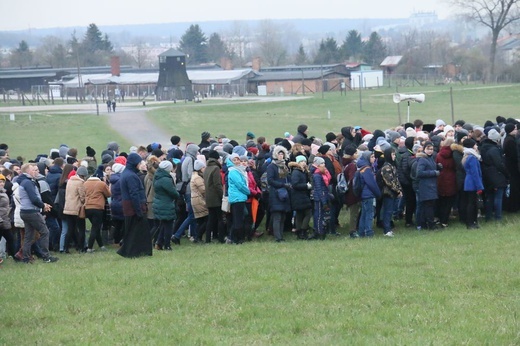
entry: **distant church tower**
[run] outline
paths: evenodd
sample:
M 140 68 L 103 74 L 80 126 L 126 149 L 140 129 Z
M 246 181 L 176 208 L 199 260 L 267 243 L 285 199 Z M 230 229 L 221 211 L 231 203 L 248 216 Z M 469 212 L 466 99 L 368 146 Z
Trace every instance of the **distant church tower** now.
M 174 49 L 170 49 L 158 55 L 159 59 L 159 76 L 156 90 L 157 100 L 187 100 L 191 101 L 193 98 L 192 84 L 188 77 L 186 70 L 186 61 L 185 54 Z

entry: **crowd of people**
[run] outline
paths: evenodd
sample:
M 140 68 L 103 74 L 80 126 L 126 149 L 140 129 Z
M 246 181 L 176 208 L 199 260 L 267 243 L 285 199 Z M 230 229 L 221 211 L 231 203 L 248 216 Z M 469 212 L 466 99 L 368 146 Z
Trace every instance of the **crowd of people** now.
M 5 253 L 15 261 L 31 263 L 38 257 L 49 264 L 58 260 L 52 253 L 105 251 L 108 243 L 118 247 L 117 253 L 124 257 L 152 256 L 153 250 L 170 250 L 181 242 L 241 244 L 259 237 L 272 237 L 277 242 L 284 242 L 289 233 L 302 240 L 314 240 L 339 235 L 339 217 L 342 210 L 348 214 L 347 233 L 352 238 L 374 237 L 376 227 L 387 237 L 395 237 L 395 221 L 402 219 L 405 227 L 420 230 L 446 229 L 451 222 L 461 222 L 469 229 L 479 228 L 479 216 L 490 222 L 501 222 L 503 210 L 517 212 L 520 208 L 520 142 L 517 138 L 517 119 L 497 117 L 496 122 L 488 121 L 482 126 L 460 120 L 449 126 L 441 118 L 433 125 L 424 125 L 420 119 L 391 129 L 369 131 L 359 126 L 346 126 L 335 132 L 313 136 L 307 125 L 299 124 L 293 137 L 288 131 L 271 143 L 249 131 L 241 143 L 222 134 L 212 137 L 208 131 L 202 132 L 200 143 L 182 143 L 179 135 L 173 135 L 168 149 L 157 143 L 131 148 L 124 153 L 116 142 L 110 142 L 98 157 L 94 148 L 87 146 L 84 155 L 64 144 L 27 162 L 20 158 L 10 158 L 8 144 L 0 144 L 0 234 Z

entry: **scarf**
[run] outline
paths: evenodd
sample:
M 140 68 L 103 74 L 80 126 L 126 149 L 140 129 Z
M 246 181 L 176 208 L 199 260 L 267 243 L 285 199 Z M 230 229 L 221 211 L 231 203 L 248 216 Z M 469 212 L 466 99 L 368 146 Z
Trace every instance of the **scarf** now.
M 273 160 L 273 162 L 278 168 L 278 170 L 279 178 L 286 179 L 289 174 L 289 170 L 285 163 L 285 160 Z
M 477 151 L 472 148 L 465 148 L 464 147 L 463 152 L 462 164 L 464 164 L 469 156 L 471 156 L 471 155 L 476 157 L 478 161 L 481 161 L 481 156 Z

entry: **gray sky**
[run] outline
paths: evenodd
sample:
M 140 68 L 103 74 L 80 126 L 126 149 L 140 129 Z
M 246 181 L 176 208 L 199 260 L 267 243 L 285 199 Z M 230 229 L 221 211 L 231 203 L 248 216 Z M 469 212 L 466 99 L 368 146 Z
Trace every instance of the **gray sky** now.
M 182 1 L 178 0 L 84 0 L 80 1 L 60 0 L 24 0 L 22 6 L 16 0 L 0 0 L 0 31 L 11 30 L 22 30 L 32 28 L 42 28 L 84 26 L 94 22 L 98 26 L 113 25 L 182 22 L 190 22 L 194 23 L 215 20 L 279 19 L 306 18 L 405 18 L 414 12 L 435 11 L 441 19 L 449 16 L 451 10 L 444 0 L 321 0 L 309 2 L 304 0 L 211 0 Z

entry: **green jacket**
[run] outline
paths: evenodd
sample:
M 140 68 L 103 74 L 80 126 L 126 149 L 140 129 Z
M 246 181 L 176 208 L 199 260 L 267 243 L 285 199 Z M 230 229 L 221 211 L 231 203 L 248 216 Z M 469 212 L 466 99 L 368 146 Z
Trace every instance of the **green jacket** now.
M 176 204 L 175 202 L 180 196 L 175 187 L 174 181 L 169 172 L 158 168 L 154 176 L 154 190 L 155 194 L 153 200 L 153 206 L 154 218 L 158 220 L 171 220 L 176 219 Z

